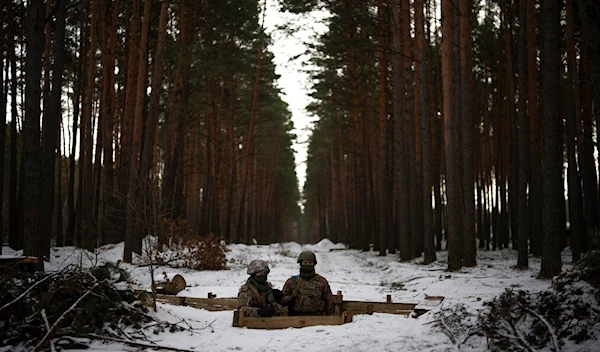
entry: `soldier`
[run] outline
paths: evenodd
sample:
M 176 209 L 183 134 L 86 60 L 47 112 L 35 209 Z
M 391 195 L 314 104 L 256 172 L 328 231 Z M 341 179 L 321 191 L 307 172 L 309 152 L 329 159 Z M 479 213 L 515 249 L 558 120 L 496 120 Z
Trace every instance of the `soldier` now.
M 268 317 L 281 315 L 282 311 L 281 307 L 276 302 L 281 299 L 283 295 L 280 290 L 272 288 L 271 284 L 266 280 L 270 270 L 267 263 L 263 260 L 252 260 L 249 265 L 247 271 L 250 276 L 247 281 L 240 289 L 238 295 L 238 309 L 244 310 L 244 315 L 250 317 Z
M 300 265 L 300 274 L 288 279 L 284 285 L 283 290 L 283 297 L 280 302 L 284 306 L 289 306 L 289 315 L 333 315 L 335 310 L 333 302 L 331 290 L 327 280 L 323 277 L 315 273 L 315 266 L 317 262 L 315 254 L 310 251 L 303 251 L 298 258 L 298 262 Z

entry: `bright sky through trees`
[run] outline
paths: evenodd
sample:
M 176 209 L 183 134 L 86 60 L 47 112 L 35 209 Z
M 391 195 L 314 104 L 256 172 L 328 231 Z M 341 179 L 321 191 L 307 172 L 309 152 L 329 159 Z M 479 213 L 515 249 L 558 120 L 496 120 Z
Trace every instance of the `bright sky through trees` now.
M 301 192 L 305 180 L 306 170 L 307 144 L 311 126 L 311 118 L 304 109 L 310 100 L 309 93 L 309 76 L 304 65 L 309 60 L 309 56 L 305 53 L 306 49 L 304 42 L 312 40 L 317 34 L 325 32 L 327 28 L 323 20 L 327 16 L 321 12 L 314 12 L 307 15 L 297 15 L 279 12 L 275 1 L 268 1 L 265 19 L 265 26 L 273 39 L 273 44 L 269 48 L 274 54 L 277 74 L 281 76 L 278 83 L 283 92 L 282 98 L 289 106 L 294 124 L 294 132 L 298 137 L 294 147 L 297 173 Z M 286 31 L 278 28 L 285 25 L 293 30 Z

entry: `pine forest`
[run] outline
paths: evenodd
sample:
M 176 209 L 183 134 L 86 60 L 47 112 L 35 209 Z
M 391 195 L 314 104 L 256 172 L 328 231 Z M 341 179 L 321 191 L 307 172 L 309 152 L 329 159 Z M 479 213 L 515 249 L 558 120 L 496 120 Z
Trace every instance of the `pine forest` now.
M 561 250 L 571 246 L 573 262 L 600 245 L 600 207 L 598 127 L 600 123 L 600 3 L 596 0 L 411 0 L 27 0 L 5 0 L 1 4 L 0 127 L 1 230 L 3 242 L 29 256 L 48 258 L 52 246 L 74 246 L 91 250 L 107 244 L 124 242 L 123 262 L 130 262 L 149 234 L 166 243 L 172 238 L 254 244 L 287 242 L 315 243 L 324 238 L 358 249 L 377 251 L 380 255 L 397 254 L 402 262 L 422 256 L 425 264 L 436 261 L 436 251 L 448 250 L 448 271 L 477 265 L 476 251 L 518 249 L 518 267 L 527 267 L 530 255 L 541 258 L 540 278 L 550 278 L 561 272 Z M 296 170 L 292 113 L 283 98 L 272 50 L 273 36 L 264 26 L 267 6 L 302 17 L 323 10 L 328 30 L 306 43 L 310 101 L 305 111 L 314 121 L 307 146 L 306 179 L 301 190 Z M 294 32 L 292 23 L 279 31 Z

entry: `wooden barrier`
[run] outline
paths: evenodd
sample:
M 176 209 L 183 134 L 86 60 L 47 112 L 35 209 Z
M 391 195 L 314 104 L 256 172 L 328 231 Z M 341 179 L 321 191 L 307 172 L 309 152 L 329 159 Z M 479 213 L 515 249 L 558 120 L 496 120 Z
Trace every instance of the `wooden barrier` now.
M 345 311 L 339 315 L 327 316 L 287 316 L 263 317 L 246 317 L 243 310 L 235 310 L 234 312 L 232 325 L 235 327 L 246 327 L 252 329 L 275 329 L 298 328 L 321 325 L 341 325 L 347 323 L 352 322 L 354 313 Z
M 5 268 L 9 268 L 13 270 L 22 270 L 33 273 L 37 264 L 39 263 L 39 259 L 37 257 L 27 256 L 14 256 L 0 255 L 0 272 L 4 271 Z
M 156 297 L 157 302 L 166 303 L 173 305 L 184 306 L 188 306 L 200 309 L 205 309 L 211 311 L 216 311 L 233 310 L 237 308 L 237 298 L 202 298 L 177 296 L 162 294 L 157 294 Z
M 386 302 L 354 301 L 347 301 L 343 300 L 342 292 L 338 291 L 337 295 L 333 295 L 333 300 L 335 307 L 335 316 L 340 316 L 346 312 L 352 312 L 352 314 L 369 314 L 378 313 L 395 314 L 409 316 L 417 317 L 434 308 L 442 302 L 444 298 L 443 296 L 426 296 L 425 299 L 417 303 L 397 303 L 391 302 L 391 295 L 386 296 Z M 208 293 L 208 298 L 202 298 L 178 296 L 159 294 L 156 295 L 157 302 L 167 303 L 174 305 L 186 306 L 213 311 L 235 310 L 237 307 L 237 298 L 217 298 L 212 293 Z M 293 323 L 297 325 L 302 325 L 302 323 Z M 278 319 L 283 317 L 277 317 Z

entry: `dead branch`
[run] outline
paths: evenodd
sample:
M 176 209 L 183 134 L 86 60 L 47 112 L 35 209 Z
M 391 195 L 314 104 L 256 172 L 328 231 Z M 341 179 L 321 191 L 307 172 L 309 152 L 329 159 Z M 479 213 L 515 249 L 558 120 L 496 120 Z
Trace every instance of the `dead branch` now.
M 50 331 L 50 327 L 45 310 L 46 309 L 42 309 L 41 311 L 41 315 L 43 319 L 47 330 Z M 51 352 L 56 352 L 55 347 L 51 339 L 50 342 L 50 346 Z
M 68 309 L 58 318 L 50 329 L 43 338 L 42 338 L 34 349 L 34 352 L 36 352 L 40 350 L 42 346 L 45 342 L 58 328 L 60 324 L 76 307 L 82 300 L 91 294 L 93 290 L 100 284 L 97 281 L 92 288 L 87 291 Z
M 38 281 L 31 286 L 26 290 L 19 296 L 12 301 L 8 303 L 7 302 L 4 306 L 0 307 L 0 312 L 6 308 L 17 302 L 21 299 L 26 296 L 28 292 L 29 292 L 38 285 L 42 283 L 48 279 L 55 276 L 56 275 L 50 275 L 43 278 L 44 279 Z
M 521 307 L 531 314 L 543 323 L 548 330 L 548 331 L 551 336 L 554 348 L 556 352 L 560 351 L 556 335 L 549 322 L 542 316 L 535 311 L 524 305 L 520 303 Z
M 95 334 L 94 333 L 86 335 L 93 338 L 122 343 L 134 347 L 146 348 L 150 349 L 167 351 L 184 352 L 193 352 L 192 350 L 176 348 L 175 347 L 161 346 L 153 344 L 149 344 L 140 342 L 131 341 L 123 339 Z

